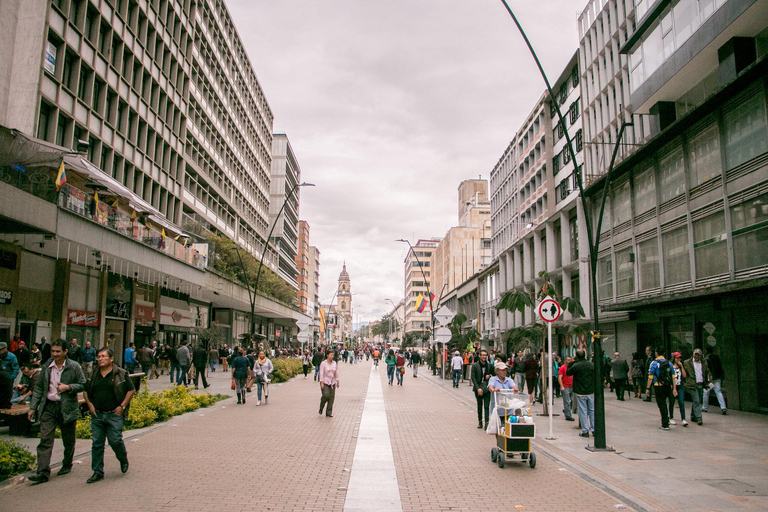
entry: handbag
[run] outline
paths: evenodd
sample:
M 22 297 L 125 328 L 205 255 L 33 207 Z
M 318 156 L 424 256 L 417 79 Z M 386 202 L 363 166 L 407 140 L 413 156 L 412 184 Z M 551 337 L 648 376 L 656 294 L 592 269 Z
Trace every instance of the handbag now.
M 231 380 L 231 390 L 235 390 L 236 388 L 235 380 L 233 377 Z
M 400 368 L 400 373 L 403 374 L 405 374 L 405 368 L 403 367 Z

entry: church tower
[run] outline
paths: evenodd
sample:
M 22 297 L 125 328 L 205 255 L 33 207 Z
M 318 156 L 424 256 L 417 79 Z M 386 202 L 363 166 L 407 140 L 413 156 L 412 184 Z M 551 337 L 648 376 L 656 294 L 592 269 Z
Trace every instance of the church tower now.
M 342 272 L 340 274 L 338 279 L 337 302 L 337 311 L 341 319 L 342 318 L 347 319 L 351 318 L 351 304 L 352 298 L 349 274 L 347 272 L 345 263 L 344 263 Z

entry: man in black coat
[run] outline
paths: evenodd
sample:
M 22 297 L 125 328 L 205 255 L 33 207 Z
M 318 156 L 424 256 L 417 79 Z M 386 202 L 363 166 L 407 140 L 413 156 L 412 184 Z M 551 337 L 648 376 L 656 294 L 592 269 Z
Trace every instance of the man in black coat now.
M 585 357 L 585 351 L 581 349 L 576 351 L 576 357 L 575 362 L 567 366 L 566 375 L 573 376 L 573 391 L 577 401 L 578 407 L 578 413 L 582 430 L 580 436 L 585 437 L 589 437 L 589 430 L 594 436 L 594 403 L 595 399 L 594 364 Z
M 312 364 L 315 370 L 313 380 L 319 380 L 319 369 L 320 365 L 325 358 L 322 350 L 318 347 L 315 352 L 312 358 Z
M 471 372 L 471 378 L 473 389 L 476 399 L 478 419 L 478 428 L 487 428 L 489 420 L 490 398 L 490 393 L 488 390 L 488 382 L 493 374 L 493 368 L 491 364 L 488 360 L 488 354 L 486 350 L 481 350 L 479 356 L 479 361 L 473 364 Z M 485 420 L 483 423 L 483 410 L 485 414 Z
M 205 370 L 207 363 L 208 353 L 201 343 L 195 349 L 193 353 L 193 364 L 195 368 L 195 389 L 198 389 L 199 381 L 199 377 L 202 376 L 204 388 L 210 387 L 205 376 Z

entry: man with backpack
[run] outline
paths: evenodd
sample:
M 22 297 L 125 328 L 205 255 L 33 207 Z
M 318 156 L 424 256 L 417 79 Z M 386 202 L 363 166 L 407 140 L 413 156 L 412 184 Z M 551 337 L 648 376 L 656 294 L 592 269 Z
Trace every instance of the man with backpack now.
M 658 346 L 655 351 L 656 358 L 650 365 L 647 384 L 647 395 L 650 399 L 651 389 L 653 389 L 656 397 L 656 402 L 661 414 L 661 430 L 669 430 L 669 408 L 668 404 L 670 395 L 677 397 L 677 392 L 675 384 L 675 371 L 672 362 L 665 359 L 664 355 L 664 349 Z

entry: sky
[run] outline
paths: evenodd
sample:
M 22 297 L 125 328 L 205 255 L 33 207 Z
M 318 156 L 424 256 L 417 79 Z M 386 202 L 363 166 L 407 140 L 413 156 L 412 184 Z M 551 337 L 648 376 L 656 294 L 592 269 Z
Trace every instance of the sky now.
M 409 246 L 394 240 L 441 237 L 458 222 L 457 190 L 462 179 L 488 178 L 512 137 L 546 87 L 519 33 L 501 0 L 225 0 L 274 116 L 273 133 L 286 133 L 302 170 L 301 179 L 317 186 L 301 189 L 300 217 L 310 223 L 310 243 L 320 250 L 320 299 L 323 304 L 331 302 L 344 261 L 351 280 L 354 321 L 377 320 L 393 309 L 386 298 L 396 303 L 404 297 L 404 260 Z M 587 0 L 508 0 L 536 50 L 551 83 L 555 81 L 578 47 L 577 17 Z

